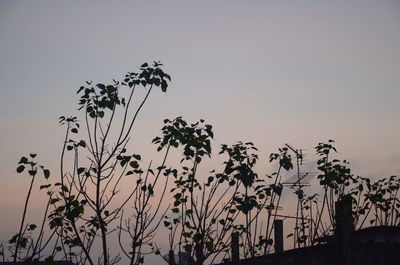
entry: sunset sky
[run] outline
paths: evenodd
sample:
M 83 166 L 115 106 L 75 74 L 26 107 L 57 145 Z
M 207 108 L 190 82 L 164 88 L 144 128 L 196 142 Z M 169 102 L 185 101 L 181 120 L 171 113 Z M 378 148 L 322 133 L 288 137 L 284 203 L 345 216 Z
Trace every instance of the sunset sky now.
M 0 1 L 0 119 L 1 125 L 0 184 L 0 241 L 8 240 L 11 231 L 16 231 L 15 220 L 20 217 L 20 211 L 28 184 L 27 177 L 16 173 L 15 169 L 19 158 L 28 153 L 38 153 L 40 161 L 56 174 L 63 137 L 63 129 L 56 123 L 60 115 L 78 115 L 76 90 L 87 80 L 98 82 L 110 82 L 113 78 L 121 80 L 127 71 L 136 71 L 143 62 L 161 61 L 173 80 L 166 95 L 157 90 L 144 109 L 131 144 L 136 153 L 142 153 L 150 159 L 154 149 L 150 142 L 159 133 L 163 119 L 181 115 L 190 122 L 203 118 L 214 126 L 216 145 L 223 143 L 234 143 L 239 140 L 254 142 L 260 150 L 260 174 L 267 173 L 267 155 L 286 143 L 305 149 L 310 164 L 313 160 L 313 148 L 318 142 L 335 139 L 342 158 L 348 159 L 355 174 L 373 177 L 382 177 L 400 173 L 400 1 L 233 1 Z

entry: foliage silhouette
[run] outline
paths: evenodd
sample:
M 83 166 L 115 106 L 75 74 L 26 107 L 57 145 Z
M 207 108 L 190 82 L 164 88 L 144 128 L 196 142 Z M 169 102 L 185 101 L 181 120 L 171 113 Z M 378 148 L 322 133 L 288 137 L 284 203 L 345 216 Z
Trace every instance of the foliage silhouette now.
M 181 117 L 164 120 L 161 136 L 154 138 L 153 142 L 161 154 L 161 162 L 157 165 L 151 161 L 146 165 L 140 154 L 128 152 L 127 146 L 138 118 L 152 91 L 158 87 L 163 92 L 167 91 L 171 77 L 163 71 L 161 63 L 155 62 L 151 65 L 146 63 L 139 67 L 140 73 L 127 73 L 122 81 L 114 81 L 110 84 L 88 82 L 77 90 L 83 125 L 77 117 L 60 116 L 59 123 L 66 128 L 60 159 L 60 169 L 55 180 L 50 177 L 50 171 L 36 161 L 36 153 L 21 158 L 16 169 L 17 173 L 27 172 L 31 178 L 18 232 L 9 240 L 9 252 L 13 261 L 25 261 L 34 264 L 43 259 L 49 262 L 56 259 L 70 260 L 78 264 L 97 264 L 112 265 L 121 261 L 123 256 L 133 265 L 143 264 L 146 253 L 160 254 L 164 251 L 154 240 L 155 233 L 164 227 L 169 233 L 167 250 L 171 253 L 186 253 L 196 265 L 212 263 L 217 259 L 230 259 L 230 238 L 232 233 L 239 234 L 241 257 L 251 257 L 271 253 L 273 244 L 272 234 L 275 219 L 282 217 L 278 214 L 282 197 L 287 192 L 283 185 L 284 173 L 294 171 L 300 177 L 299 153 L 288 145 L 269 155 L 269 162 L 276 164 L 276 171 L 263 177 L 254 170 L 259 159 L 258 150 L 252 142 L 239 142 L 233 145 L 221 144 L 217 156 L 225 158 L 221 169 L 212 170 L 205 176 L 201 171 L 208 159 L 213 157 L 213 127 L 203 120 L 190 124 Z M 330 139 L 327 143 L 320 143 L 314 148 L 319 159 L 316 164 L 319 173 L 317 177 L 322 193 L 308 194 L 300 183 L 291 186 L 297 201 L 294 230 L 288 237 L 293 237 L 293 247 L 311 246 L 319 243 L 321 238 L 335 231 L 335 203 L 345 197 L 351 197 L 353 208 L 354 226 L 361 229 L 365 224 L 400 226 L 399 177 L 393 176 L 373 182 L 369 179 L 353 175 L 346 160 L 340 160 L 335 157 L 336 149 Z M 43 218 L 39 225 L 28 223 L 26 219 L 31 194 L 38 174 L 42 174 L 47 183 L 39 187 L 47 194 Z M 175 155 L 182 157 L 178 166 L 169 165 L 168 158 Z M 109 250 L 114 239 L 118 242 L 119 251 Z M 2 244 L 0 255 L 5 259 L 6 254 Z M 141 97 L 138 89 L 145 89 Z M 170 264 L 180 263 L 169 259 Z M 293 151 L 296 157 L 296 163 L 292 157 Z M 162 204 L 170 201 L 168 207 Z M 134 100 L 140 103 L 133 105 Z
M 128 154 L 126 148 L 131 136 L 131 132 L 139 114 L 154 88 L 159 86 L 162 92 L 167 92 L 170 76 L 162 70 L 162 63 L 155 62 L 151 65 L 145 63 L 141 65 L 139 73 L 128 72 L 122 82 L 113 80 L 112 84 L 106 84 L 87 82 L 85 86 L 81 86 L 77 92 L 80 97 L 79 108 L 83 113 L 84 123 L 83 128 L 87 135 L 87 139 L 76 139 L 82 129 L 77 117 L 60 117 L 59 122 L 67 128 L 61 153 L 59 182 L 40 187 L 46 190 L 49 198 L 44 221 L 47 219 L 51 233 L 46 242 L 52 242 L 54 246 L 47 259 L 51 260 L 56 257 L 66 260 L 72 260 L 78 264 L 114 264 L 120 260 L 120 254 L 112 255 L 109 249 L 109 235 L 116 232 L 117 227 L 120 240 L 123 233 L 129 235 L 129 250 L 122 246 L 122 252 L 127 256 L 130 264 L 141 264 L 144 260 L 142 246 L 152 238 L 159 223 L 158 216 L 163 195 L 158 198 L 154 198 L 154 189 L 157 184 L 166 186 L 168 181 L 160 182 L 161 173 L 166 174 L 164 165 L 168 154 L 167 150 L 162 164 L 154 172 L 150 165 L 144 170 L 141 165 L 141 156 L 137 154 Z M 42 227 L 39 238 L 27 237 L 26 233 L 35 229 L 36 225 L 31 225 L 24 229 L 26 210 L 38 165 L 22 157 L 17 169 L 17 173 L 22 173 L 26 165 L 32 166 L 29 171 L 32 179 L 22 218 L 20 231 L 9 241 L 13 260 L 37 261 L 42 258 L 43 247 L 41 243 L 43 239 Z M 136 176 L 135 184 L 126 197 L 118 197 L 119 203 L 115 204 L 122 181 L 130 175 Z M 127 228 L 122 227 L 124 209 L 133 204 L 133 210 L 130 218 L 126 219 Z M 97 238 L 100 238 L 101 255 L 96 255 L 92 249 Z M 139 98 L 137 91 L 141 87 L 146 89 L 144 97 Z M 50 172 L 42 167 L 45 178 L 49 178 Z M 133 109 L 133 98 L 139 100 L 139 105 Z M 111 132 L 113 128 L 117 128 L 116 139 Z M 68 161 L 72 163 L 71 170 L 66 170 Z M 156 205 L 156 209 L 151 209 L 150 199 Z M 126 90 L 127 97 L 123 96 L 122 89 Z M 121 120 L 116 119 L 116 115 L 121 115 Z M 25 253 L 19 253 L 22 247 Z M 131 234 L 131 227 L 135 232 Z

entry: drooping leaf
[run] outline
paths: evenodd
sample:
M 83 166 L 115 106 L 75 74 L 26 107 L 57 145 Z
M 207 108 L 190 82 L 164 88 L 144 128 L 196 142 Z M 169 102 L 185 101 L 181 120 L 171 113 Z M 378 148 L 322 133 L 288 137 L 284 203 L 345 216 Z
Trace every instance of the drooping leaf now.
M 164 80 L 162 80 L 161 84 L 161 88 L 162 92 L 166 92 L 167 90 L 168 85 L 166 81 Z
M 43 169 L 43 173 L 45 178 L 48 179 L 50 176 L 50 171 L 47 169 Z
M 17 167 L 16 171 L 19 173 L 21 173 L 25 168 L 25 166 L 23 165 L 21 165 Z

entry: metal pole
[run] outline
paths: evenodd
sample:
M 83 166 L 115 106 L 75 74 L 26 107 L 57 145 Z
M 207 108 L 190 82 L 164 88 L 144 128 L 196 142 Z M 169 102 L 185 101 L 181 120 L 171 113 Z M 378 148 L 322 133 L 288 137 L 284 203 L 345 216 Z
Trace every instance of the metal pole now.
M 284 251 L 283 232 L 283 220 L 277 220 L 277 218 L 274 222 L 274 230 L 275 248 L 275 253 L 281 253 Z
M 239 235 L 237 232 L 233 232 L 231 236 L 231 240 L 232 248 L 231 247 L 232 255 L 232 264 L 235 265 L 239 265 L 240 261 L 239 252 Z

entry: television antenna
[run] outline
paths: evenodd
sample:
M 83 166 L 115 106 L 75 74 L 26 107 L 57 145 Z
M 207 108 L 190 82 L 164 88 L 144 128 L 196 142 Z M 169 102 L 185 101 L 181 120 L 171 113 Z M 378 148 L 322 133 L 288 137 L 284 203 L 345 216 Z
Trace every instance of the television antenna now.
M 307 186 L 311 186 L 310 181 L 315 177 L 317 173 L 315 172 L 307 172 L 305 173 L 300 173 L 300 177 L 298 174 L 293 175 L 286 180 L 281 184 L 284 186 L 288 186 L 292 188 L 296 186 L 300 186 L 302 187 Z
M 297 196 L 297 202 L 296 217 L 290 217 L 296 219 L 294 238 L 293 236 L 294 242 L 294 246 L 295 248 L 297 243 L 301 248 L 301 243 L 297 241 L 298 238 L 305 237 L 305 230 L 298 230 L 299 224 L 304 224 L 307 219 L 305 215 L 305 210 L 302 203 L 304 196 L 303 187 L 310 186 L 310 182 L 317 173 L 308 173 L 310 172 L 302 173 L 300 170 L 300 168 L 303 164 L 304 155 L 302 149 L 297 149 L 290 145 L 286 143 L 286 147 L 294 153 L 296 157 L 296 164 L 297 174 L 289 178 L 289 179 L 282 183 L 285 186 L 290 186 L 290 188 L 294 189 Z M 303 244 L 305 245 L 305 241 Z
M 301 149 L 297 149 L 292 146 L 288 144 L 284 145 L 289 149 L 295 154 L 296 158 L 296 164 L 297 174 L 292 176 L 281 184 L 285 185 L 283 186 L 289 186 L 292 188 L 298 187 L 300 189 L 305 186 L 310 186 L 310 181 L 315 177 L 316 173 L 314 172 L 306 172 L 304 173 L 300 171 L 300 166 L 304 165 L 303 164 L 304 158 L 303 150 Z

